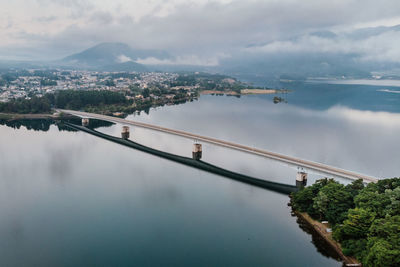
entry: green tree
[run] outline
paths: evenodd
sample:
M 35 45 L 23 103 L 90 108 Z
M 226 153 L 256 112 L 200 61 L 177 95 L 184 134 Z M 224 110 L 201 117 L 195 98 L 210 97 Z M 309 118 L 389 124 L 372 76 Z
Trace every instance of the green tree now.
M 145 88 L 142 93 L 143 97 L 146 98 L 150 96 L 150 90 L 147 88 Z
M 343 254 L 348 256 L 352 256 L 356 258 L 360 261 L 363 261 L 367 253 L 366 246 L 367 248 L 367 239 L 347 239 L 349 240 L 345 240 L 341 241 L 342 250 Z
M 385 193 L 389 198 L 390 199 L 390 203 L 386 206 L 385 210 L 385 214 L 388 214 L 393 216 L 396 215 L 400 215 L 400 187 L 398 187 L 394 189 L 393 190 L 389 189 L 386 190 Z
M 363 266 L 400 266 L 400 179 L 397 178 L 381 180 L 376 183 L 371 183 L 364 187 L 362 181 L 356 181 L 351 184 L 344 186 L 332 180 L 325 179 L 292 195 L 292 205 L 295 210 L 315 212 L 317 219 L 326 219 L 333 223 L 333 237 L 341 243 L 344 254 L 357 257 L 363 264 Z
M 134 84 L 129 86 L 130 91 L 134 94 L 139 94 L 141 92 L 141 88 L 137 85 Z
M 400 266 L 400 251 L 399 247 L 395 247 L 395 246 L 385 239 L 380 238 L 378 239 L 373 239 L 369 240 L 368 254 L 363 262 L 365 266 L 379 266 L 392 267 L 396 267 Z
M 346 239 L 358 239 L 367 238 L 368 232 L 369 234 L 369 229 L 371 225 L 375 218 L 376 214 L 368 210 L 361 208 L 357 208 L 348 210 L 347 218 L 344 220 L 343 225 L 337 227 L 334 232 L 333 235 L 338 241 L 342 241 Z
M 353 198 L 357 195 L 358 195 L 361 190 L 364 189 L 364 184 L 362 179 L 358 179 L 349 184 L 345 187 L 348 192 L 353 196 Z
M 337 240 L 342 243 L 343 253 L 346 255 L 355 255 L 358 259 L 362 259 L 365 255 L 367 244 L 367 238 L 369 231 L 369 229 L 375 218 L 376 214 L 368 210 L 356 208 L 349 210 L 346 221 L 345 219 L 342 225 L 334 226 L 333 237 Z
M 317 180 L 313 185 L 306 187 L 295 194 L 292 195 L 292 205 L 295 210 L 298 210 L 302 212 L 307 212 L 311 217 L 316 218 L 320 215 L 319 214 L 315 209 L 313 203 L 314 205 L 314 199 L 318 194 L 321 189 L 329 183 L 333 183 L 336 182 L 332 179 L 323 178 L 325 179 L 323 179 Z
M 351 194 L 345 190 L 345 186 L 336 182 L 331 182 L 333 183 L 329 183 L 320 190 L 317 196 L 314 200 L 314 204 L 313 206 L 319 215 L 319 219 L 327 219 L 330 223 L 334 224 L 341 223 L 345 218 L 349 209 L 354 207 L 353 198 Z
M 370 189 L 372 188 L 367 186 L 365 190 L 361 191 L 355 198 L 354 201 L 356 206 L 370 211 L 376 213 L 376 216 L 381 218 L 385 216 L 386 212 L 386 208 L 391 202 L 390 197 L 388 194 L 384 194 L 380 193 L 377 191 L 373 191 Z

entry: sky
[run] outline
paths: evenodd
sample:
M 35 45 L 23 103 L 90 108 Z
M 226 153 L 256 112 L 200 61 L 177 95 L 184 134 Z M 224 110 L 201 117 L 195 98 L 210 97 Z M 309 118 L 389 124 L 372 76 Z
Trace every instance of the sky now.
M 123 42 L 135 48 L 165 49 L 176 56 L 175 63 L 195 62 L 200 65 L 217 65 L 219 59 L 229 57 L 238 52 L 249 53 L 264 53 L 313 51 L 349 53 L 360 51 L 366 60 L 371 58 L 381 60 L 400 60 L 399 46 L 400 42 L 399 32 L 391 31 L 355 42 L 348 34 L 354 30 L 366 27 L 389 26 L 400 24 L 400 1 L 394 0 L 221 0 L 96 0 L 0 0 L 0 59 L 36 59 L 51 60 L 64 57 L 103 42 Z M 312 34 L 329 30 L 337 34 L 334 40 Z M 157 63 L 155 59 L 142 59 L 142 63 Z

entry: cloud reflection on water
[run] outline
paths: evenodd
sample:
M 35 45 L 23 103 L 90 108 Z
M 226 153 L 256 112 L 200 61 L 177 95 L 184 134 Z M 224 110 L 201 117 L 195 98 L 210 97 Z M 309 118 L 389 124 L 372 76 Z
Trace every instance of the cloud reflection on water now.
M 143 115 L 127 118 L 192 132 L 266 149 L 284 154 L 307 159 L 371 175 L 382 177 L 390 177 L 398 175 L 400 171 L 394 163 L 399 157 L 399 152 L 400 145 L 397 141 L 397 134 L 400 130 L 400 113 L 361 111 L 338 105 L 323 111 L 316 111 L 290 105 L 274 105 L 264 98 L 260 97 L 244 97 L 238 99 L 219 97 L 207 97 L 206 101 L 200 101 L 185 105 L 152 110 L 149 115 Z M 237 170 L 253 172 L 258 169 L 259 173 L 268 173 L 279 177 L 293 175 L 293 170 L 286 170 L 275 163 L 270 163 L 266 160 L 206 144 L 204 150 L 204 159 Z M 153 132 L 135 127 L 132 138 L 139 142 L 156 148 L 183 155 L 190 155 L 192 141 L 168 135 Z M 114 130 L 109 130 L 114 134 L 118 134 L 119 126 L 115 126 Z M 261 167 L 268 166 L 267 170 Z M 275 173 L 274 169 L 280 170 Z
M 48 132 L 20 130 L 0 126 L 0 212 L 5 215 L 0 218 L 0 263 L 29 263 L 40 265 L 63 262 L 71 266 L 82 265 L 82 250 L 89 265 L 90 259 L 109 260 L 141 260 L 144 264 L 153 254 L 163 259 L 179 251 L 186 251 L 191 259 L 200 256 L 215 263 L 222 259 L 231 265 L 240 261 L 257 265 L 274 260 L 277 266 L 290 265 L 308 265 L 312 262 L 322 266 L 337 266 L 337 262 L 326 258 L 316 252 L 308 237 L 299 229 L 287 206 L 288 197 L 184 166 L 112 143 L 81 132 L 59 132 L 53 125 Z M 361 111 L 339 106 L 323 111 L 316 111 L 290 105 L 274 105 L 268 97 L 242 97 L 241 99 L 209 96 L 196 102 L 160 108 L 132 119 L 220 138 L 373 175 L 398 176 L 399 144 L 397 134 L 400 129 L 400 114 L 380 112 Z M 204 143 L 204 160 L 220 166 L 262 178 L 294 184 L 295 168 L 277 162 Z M 193 141 L 138 128 L 131 128 L 132 140 L 169 152 L 190 156 Z M 102 129 L 103 132 L 120 136 L 121 124 Z M 282 248 L 285 256 L 279 255 Z

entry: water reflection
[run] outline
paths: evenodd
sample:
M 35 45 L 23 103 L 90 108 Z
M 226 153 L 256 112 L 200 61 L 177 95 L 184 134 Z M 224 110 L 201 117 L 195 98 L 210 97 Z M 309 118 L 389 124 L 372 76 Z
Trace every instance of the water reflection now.
M 298 190 L 297 181 L 296 186 L 268 181 L 264 179 L 260 179 L 253 177 L 251 177 L 243 173 L 242 174 L 221 168 L 212 164 L 205 162 L 194 156 L 192 157 L 194 158 L 178 156 L 178 155 L 155 149 L 139 144 L 128 139 L 128 135 L 126 134 L 127 126 L 123 126 L 122 138 L 109 135 L 90 129 L 86 127 L 64 122 L 68 126 L 70 127 L 103 139 L 109 141 L 128 147 L 156 156 L 188 166 L 212 173 L 256 186 L 285 194 L 289 194 Z
M 378 85 L 346 84 L 331 84 L 309 83 L 303 83 L 299 84 L 287 84 L 287 88 L 293 90 L 287 97 L 290 104 L 312 110 L 326 110 L 338 105 L 347 107 L 351 109 L 370 111 L 383 111 L 396 113 L 400 113 L 400 94 L 396 94 L 384 92 L 381 91 L 382 86 Z M 400 91 L 400 86 L 385 86 L 385 89 L 393 91 Z
M 50 125 L 56 125 L 59 131 L 69 131 L 73 132 L 77 130 L 75 130 L 62 124 L 50 119 L 24 119 L 20 120 L 0 120 L 0 125 L 4 125 L 10 127 L 14 129 L 19 129 L 24 126 L 27 130 L 42 131 L 46 132 L 50 130 Z M 110 127 L 114 124 L 106 121 L 96 120 L 91 119 L 89 123 L 88 127 L 94 129 L 102 127 Z M 81 119 L 76 118 L 76 119 L 72 118 L 65 121 L 75 124 L 81 124 Z
M 271 104 L 268 100 L 261 97 L 242 97 L 239 102 L 231 98 L 218 98 L 206 97 L 207 101 L 200 101 L 187 106 L 173 109 L 156 109 L 148 116 L 135 116 L 128 118 L 176 129 L 180 129 L 261 148 L 342 168 L 378 177 L 396 177 L 400 171 L 394 162 L 400 159 L 398 153 L 400 145 L 397 141 L 397 133 L 400 129 L 400 113 L 395 113 L 354 110 L 346 107 L 336 106 L 330 109 L 318 112 L 291 105 L 286 105 L 281 107 Z M 256 176 L 290 182 L 295 172 L 295 168 L 291 169 L 286 165 L 222 148 L 204 143 L 204 160 Z M 187 140 L 138 128 L 134 128 L 132 135 L 132 140 L 163 150 L 182 155 L 189 155 L 192 140 Z M 107 133 L 116 134 L 120 126 L 106 130 Z
M 325 256 L 329 258 L 332 258 L 337 260 L 340 261 L 340 256 L 334 249 L 333 251 L 331 247 L 324 238 L 322 238 L 320 234 L 317 233 L 315 229 L 309 226 L 309 224 L 300 217 L 296 217 L 296 221 L 299 226 L 300 230 L 301 229 L 312 236 L 312 242 L 315 246 L 317 248 L 318 252 Z M 297 215 L 292 215 L 295 216 Z
M 80 132 L 61 132 L 53 125 L 48 132 L 33 132 L 22 128 L 17 131 L 8 127 L 1 127 L 0 160 L 0 213 L 0 262 L 2 266 L 83 266 L 104 264 L 109 265 L 146 265 L 157 266 L 165 264 L 177 266 L 195 265 L 264 265 L 268 263 L 272 266 L 291 265 L 295 262 L 317 262 L 326 265 L 336 265 L 336 261 L 330 261 L 316 253 L 308 238 L 302 234 L 286 209 L 287 198 L 280 195 L 201 172 L 110 143 Z M 54 154 L 50 151 L 60 151 L 64 148 L 69 157 L 68 181 L 54 182 L 52 170 L 48 167 Z M 282 257 L 283 248 L 294 250 L 289 256 Z M 280 240 L 282 246 L 277 247 L 274 240 Z M 183 257 L 177 257 L 177 251 L 183 252 Z M 301 248 L 295 250 L 292 243 Z
M 277 107 L 270 103 L 268 96 L 246 96 L 239 99 L 224 97 L 202 96 L 204 100 L 185 105 L 164 107 L 151 110 L 151 114 L 133 115 L 129 119 L 151 123 L 176 129 L 180 129 L 269 150 L 334 166 L 381 178 L 398 176 L 399 170 L 392 160 L 399 160 L 397 133 L 400 129 L 400 113 L 357 110 L 341 106 L 334 106 L 324 111 L 315 111 L 291 105 Z M 238 172 L 268 179 L 292 184 L 297 166 L 288 165 L 204 143 L 204 160 Z M 139 143 L 168 152 L 184 156 L 190 156 L 192 141 L 140 128 L 133 128 L 131 139 Z M 96 120 L 90 120 L 90 127 L 119 137 L 122 126 Z M 22 124 L 29 129 L 37 129 L 48 130 L 51 121 L 17 121 L 6 123 L 12 127 L 19 128 Z M 322 173 L 315 173 L 311 179 L 321 178 Z M 61 130 L 69 130 L 61 125 L 56 125 Z M 81 123 L 77 120 L 72 123 Z M 55 170 L 60 167 L 55 165 Z
M 158 266 L 162 265 L 185 266 L 225 265 L 230 266 L 340 266 L 338 262 L 312 244 L 313 240 L 300 229 L 287 206 L 288 197 L 203 172 L 104 141 L 81 132 L 60 131 L 56 125 L 34 127 L 48 132 L 26 130 L 31 126 L 20 126 L 18 130 L 0 125 L 0 266 L 90 266 L 101 265 L 114 266 L 135 265 Z M 400 145 L 396 136 L 400 129 L 398 113 L 391 111 L 395 107 L 389 107 L 383 112 L 373 108 L 369 110 L 356 108 L 358 103 L 344 106 L 331 95 L 322 92 L 323 98 L 334 99 L 327 104 L 303 102 L 289 94 L 289 105 L 274 105 L 270 96 L 248 96 L 237 98 L 204 96 L 198 101 L 181 105 L 151 109 L 149 113 L 129 117 L 136 120 L 188 131 L 245 144 L 373 175 L 387 177 L 398 176 L 400 171 L 398 166 Z M 203 143 L 203 157 L 205 161 L 254 176 L 294 184 L 296 169 L 276 162 Z M 131 139 L 158 149 L 190 157 L 193 140 L 187 140 L 138 128 L 131 128 Z M 121 125 L 115 124 L 109 127 L 99 127 L 100 131 L 120 137 Z M 311 174 L 310 182 L 320 176 Z

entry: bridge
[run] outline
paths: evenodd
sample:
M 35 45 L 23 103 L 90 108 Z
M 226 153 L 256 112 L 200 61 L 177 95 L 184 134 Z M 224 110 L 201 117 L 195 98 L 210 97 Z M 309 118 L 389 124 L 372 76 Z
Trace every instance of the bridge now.
M 156 131 L 204 142 L 236 150 L 255 155 L 275 160 L 297 166 L 303 168 L 338 177 L 354 180 L 361 179 L 366 183 L 373 182 L 378 182 L 377 178 L 327 165 L 303 159 L 293 157 L 265 150 L 251 147 L 244 145 L 209 137 L 191 133 L 185 131 L 177 130 L 140 122 L 109 116 L 84 112 L 71 110 L 57 109 L 58 112 L 72 115 L 83 118 L 88 118 L 101 120 L 144 128 Z
M 191 158 L 177 155 L 152 148 L 135 142 L 128 139 L 128 136 L 124 136 L 124 131 L 121 138 L 105 134 L 89 128 L 87 127 L 74 124 L 67 122 L 62 122 L 66 126 L 76 130 L 82 131 L 109 141 L 122 145 L 169 160 L 188 166 L 229 178 L 237 181 L 266 189 L 280 193 L 289 194 L 293 192 L 297 192 L 300 188 L 304 186 L 303 184 L 297 185 L 292 185 L 270 181 L 231 171 L 211 164 L 200 160 L 200 158 L 196 157 Z

